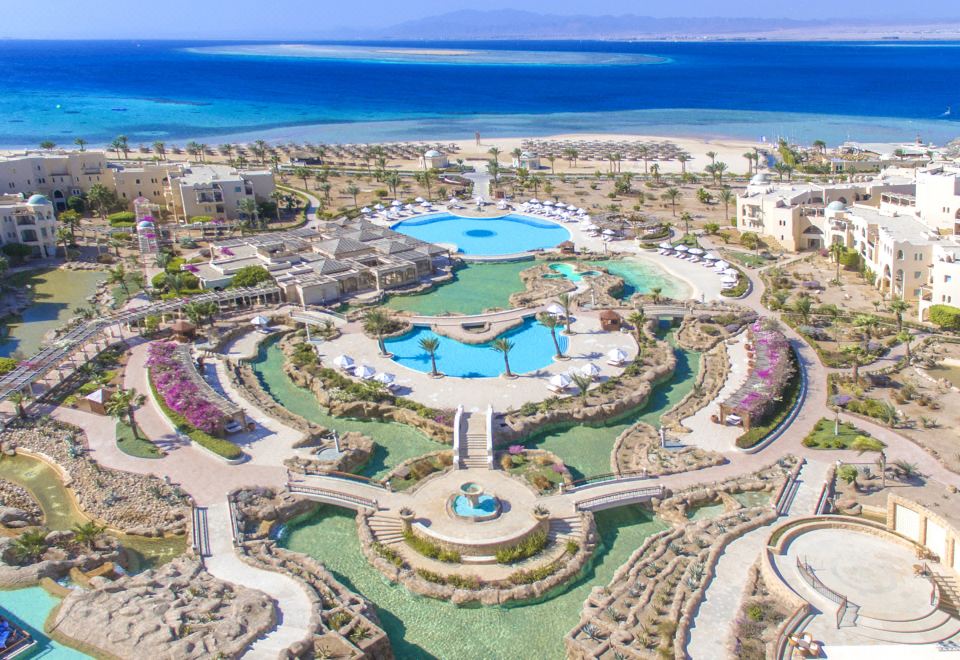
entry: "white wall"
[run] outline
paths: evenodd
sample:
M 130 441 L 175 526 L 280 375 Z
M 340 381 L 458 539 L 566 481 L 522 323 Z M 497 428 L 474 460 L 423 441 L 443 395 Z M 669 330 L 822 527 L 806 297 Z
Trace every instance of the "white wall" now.
M 894 530 L 915 541 L 919 541 L 920 535 L 920 517 L 918 513 L 899 504 L 895 506 Z

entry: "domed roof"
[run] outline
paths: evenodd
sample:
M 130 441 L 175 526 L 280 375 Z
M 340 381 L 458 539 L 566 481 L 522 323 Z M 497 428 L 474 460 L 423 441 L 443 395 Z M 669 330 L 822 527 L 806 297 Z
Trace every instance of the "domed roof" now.
M 153 222 L 145 220 L 138 222 L 138 228 L 147 229 L 152 228 L 155 226 Z
M 44 195 L 38 194 L 33 194 L 27 201 L 27 205 L 47 205 L 51 203 Z
M 843 210 L 847 207 L 841 201 L 837 200 L 832 202 L 827 205 L 827 210 Z
M 435 150 L 428 150 L 424 155 L 425 158 L 437 158 L 442 156 L 442 155 L 439 151 Z
M 765 173 L 759 173 L 754 175 L 751 179 L 750 184 L 753 185 L 761 185 L 765 184 L 769 182 L 769 175 Z
M 521 158 L 525 159 L 529 159 L 536 158 L 538 157 L 536 153 L 535 152 L 527 151 L 523 151 L 521 154 Z

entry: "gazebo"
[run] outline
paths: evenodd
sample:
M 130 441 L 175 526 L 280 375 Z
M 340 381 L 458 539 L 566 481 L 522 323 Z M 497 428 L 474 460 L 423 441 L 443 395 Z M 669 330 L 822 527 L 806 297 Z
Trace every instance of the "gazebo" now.
M 561 253 L 568 254 L 575 254 L 576 249 L 575 244 L 571 241 L 563 241 L 557 246 Z
M 171 324 L 170 328 L 173 335 L 172 339 L 179 342 L 184 343 L 191 341 L 195 336 L 196 326 L 191 322 L 185 319 L 178 319 Z
M 619 331 L 622 327 L 623 319 L 620 314 L 612 310 L 604 310 L 600 312 L 599 317 L 602 330 L 609 332 Z

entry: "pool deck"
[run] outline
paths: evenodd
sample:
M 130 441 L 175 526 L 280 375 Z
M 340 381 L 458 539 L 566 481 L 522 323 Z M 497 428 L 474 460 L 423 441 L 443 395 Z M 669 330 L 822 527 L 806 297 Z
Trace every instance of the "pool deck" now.
M 380 372 L 393 373 L 396 377 L 397 393 L 428 406 L 440 408 L 455 408 L 462 404 L 468 412 L 485 411 L 488 404 L 501 411 L 515 409 L 527 401 L 540 401 L 556 394 L 547 389 L 548 380 L 554 375 L 580 368 L 589 363 L 597 364 L 601 371 L 598 383 L 622 373 L 622 369 L 607 364 L 607 353 L 615 347 L 623 350 L 631 361 L 637 352 L 636 343 L 629 334 L 601 331 L 597 312 L 580 311 L 575 316 L 574 335 L 568 337 L 567 360 L 553 362 L 542 369 L 525 374 L 518 374 L 515 379 L 493 378 L 481 378 L 469 379 L 450 377 L 435 379 L 428 374 L 405 367 L 378 353 L 376 341 L 365 336 L 358 322 L 348 324 L 339 338 L 318 345 L 317 349 L 322 361 L 329 364 L 339 354 L 349 355 L 358 364 L 366 364 Z M 500 365 L 503 357 L 491 350 L 489 359 Z M 453 322 L 459 323 L 463 317 L 451 317 Z

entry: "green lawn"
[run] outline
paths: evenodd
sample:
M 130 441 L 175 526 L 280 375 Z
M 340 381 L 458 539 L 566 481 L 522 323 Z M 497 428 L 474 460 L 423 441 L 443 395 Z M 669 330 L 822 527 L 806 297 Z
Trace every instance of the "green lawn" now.
M 751 253 L 728 251 L 723 255 L 730 260 L 736 261 L 742 265 L 753 268 L 765 266 L 772 262 L 769 260 Z
M 819 420 L 812 431 L 803 441 L 803 446 L 818 449 L 848 449 L 855 439 L 860 436 L 869 436 L 869 434 L 846 422 L 841 422 L 837 433 L 835 435 L 835 421 L 827 418 Z
M 150 441 L 142 438 L 142 432 L 140 438 L 135 438 L 131 428 L 126 424 L 118 421 L 116 425 L 117 445 L 120 450 L 129 455 L 134 457 L 151 459 L 163 457 L 163 453 Z

